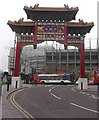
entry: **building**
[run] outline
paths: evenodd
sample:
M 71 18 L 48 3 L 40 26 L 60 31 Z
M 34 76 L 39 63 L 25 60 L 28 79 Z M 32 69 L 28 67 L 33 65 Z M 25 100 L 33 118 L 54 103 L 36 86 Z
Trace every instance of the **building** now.
M 27 74 L 32 73 L 36 71 L 40 72 L 45 71 L 45 63 L 46 59 L 45 54 L 45 47 L 43 46 L 38 46 L 38 47 L 37 49 L 33 49 L 33 46 L 27 46 L 23 48 L 21 53 L 20 66 L 20 70 L 21 68 L 20 72 Z M 8 59 L 8 67 L 9 73 L 13 74 L 13 71 L 15 67 L 15 55 L 14 48 L 11 48 L 10 51 Z M 47 46 L 46 50 L 51 50 L 52 47 L 51 46 Z
M 43 47 L 45 46 L 38 46 L 38 48 L 37 49 L 33 49 L 33 46 L 28 46 L 30 47 L 24 47 L 21 54 L 21 60 L 20 64 L 21 70 L 22 73 L 29 74 L 35 72 L 35 71 L 39 73 L 58 73 L 69 72 L 73 72 L 75 71 L 80 72 L 80 54 L 78 49 L 77 48 L 73 49 L 67 49 L 67 50 L 60 48 L 55 49 L 55 47 L 51 46 Z M 95 68 L 98 68 L 99 64 L 99 58 L 98 49 L 85 49 L 85 70 L 91 71 L 92 70 Z M 11 51 L 9 57 L 9 64 L 8 62 L 9 68 L 8 66 L 9 70 L 15 69 L 13 67 L 14 63 L 13 54 L 13 48 L 11 48 Z
M 58 50 L 51 51 L 47 50 L 46 53 L 46 64 L 49 69 L 48 68 L 49 72 L 53 72 L 51 73 L 56 72 L 57 74 L 58 70 L 60 72 L 73 72 L 77 71 L 80 72 L 80 54 L 78 50 L 79 49 L 70 49 L 66 50 L 62 49 L 58 49 Z M 99 54 L 98 53 L 97 49 L 85 49 L 85 70 L 89 70 L 90 71 L 99 66 L 98 59 Z
M 27 47 L 23 48 L 21 56 L 21 72 L 24 72 L 26 74 L 32 73 L 36 71 L 39 72 L 40 72 L 44 69 L 45 63 L 45 52 L 43 47 L 41 46 L 36 49 L 33 49 L 33 45 L 32 47 Z
M 15 61 L 15 50 L 13 46 L 10 50 L 10 52 L 8 58 L 8 70 L 11 75 L 15 74 L 14 73 Z

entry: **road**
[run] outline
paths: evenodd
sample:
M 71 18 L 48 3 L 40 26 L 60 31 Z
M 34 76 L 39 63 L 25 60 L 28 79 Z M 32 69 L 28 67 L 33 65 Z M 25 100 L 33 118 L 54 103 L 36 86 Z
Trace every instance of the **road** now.
M 27 89 L 16 94 L 15 99 L 15 100 L 18 104 L 35 118 L 97 118 L 97 112 L 98 114 L 97 107 L 97 99 L 92 98 L 94 97 L 89 97 L 89 96 L 85 94 L 81 94 L 80 92 L 74 90 L 72 85 L 33 85 L 31 88 Z

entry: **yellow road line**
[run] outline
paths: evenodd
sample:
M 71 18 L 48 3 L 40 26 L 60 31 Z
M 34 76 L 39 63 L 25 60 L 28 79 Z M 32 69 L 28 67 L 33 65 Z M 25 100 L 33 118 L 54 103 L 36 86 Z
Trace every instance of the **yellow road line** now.
M 34 120 L 34 117 L 28 112 L 24 109 L 15 101 L 15 97 L 17 93 L 24 90 L 25 89 L 20 89 L 22 90 L 15 91 L 15 92 L 11 94 L 10 100 L 13 105 L 23 114 L 26 118 L 32 118 L 30 119 Z

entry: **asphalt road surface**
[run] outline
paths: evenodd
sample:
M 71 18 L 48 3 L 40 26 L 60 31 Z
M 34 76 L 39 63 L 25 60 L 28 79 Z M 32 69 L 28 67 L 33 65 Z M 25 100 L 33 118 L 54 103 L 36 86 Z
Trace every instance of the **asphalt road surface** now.
M 81 94 L 81 93 L 71 88 L 74 86 L 70 85 L 34 85 L 30 88 L 25 90 L 18 93 L 15 97 L 15 101 L 24 109 L 28 112 L 35 118 L 97 118 L 97 114 L 99 113 L 97 110 L 97 99 L 92 98 L 94 97 L 89 97 L 89 96 L 85 94 Z

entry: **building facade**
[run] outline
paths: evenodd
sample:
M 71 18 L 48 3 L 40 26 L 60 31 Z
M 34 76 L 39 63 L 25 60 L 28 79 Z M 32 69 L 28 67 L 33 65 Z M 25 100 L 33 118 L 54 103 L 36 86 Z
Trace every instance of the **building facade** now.
M 33 49 L 33 47 L 25 47 L 22 51 L 21 55 L 21 59 L 20 63 L 21 72 L 26 74 L 30 74 L 36 71 L 36 72 L 41 73 L 57 73 L 72 72 L 76 71 L 79 72 L 80 70 L 80 55 L 79 50 L 75 48 L 76 49 L 68 49 L 66 50 L 58 48 L 57 49 L 51 46 L 47 46 L 46 49 L 44 46 L 40 46 L 36 49 Z M 98 49 L 85 49 L 85 70 L 89 70 L 90 71 L 94 69 L 94 68 L 98 68 L 99 64 L 99 54 Z M 9 56 L 8 67 L 9 71 L 13 70 L 15 61 L 14 63 L 15 58 L 13 56 L 13 48 L 11 48 L 11 51 Z
M 61 50 L 50 51 L 46 51 L 46 62 L 48 68 L 49 66 L 50 73 L 52 69 L 53 70 L 55 70 L 51 73 L 55 72 L 71 72 L 80 71 L 80 54 L 78 49 L 67 49 L 69 50 L 59 49 Z M 92 69 L 97 68 L 99 63 L 98 62 L 98 57 L 99 55 L 97 49 L 85 49 L 85 70 L 94 70 Z

